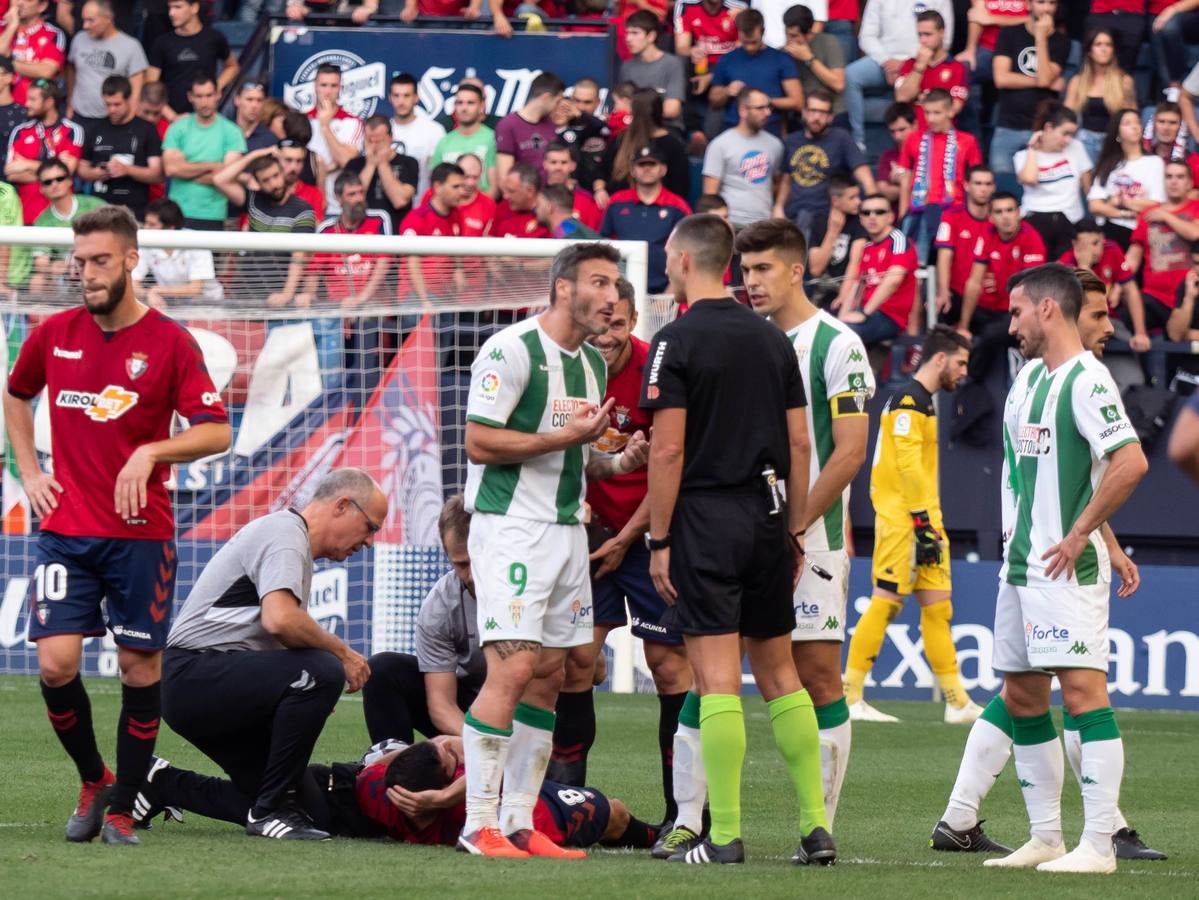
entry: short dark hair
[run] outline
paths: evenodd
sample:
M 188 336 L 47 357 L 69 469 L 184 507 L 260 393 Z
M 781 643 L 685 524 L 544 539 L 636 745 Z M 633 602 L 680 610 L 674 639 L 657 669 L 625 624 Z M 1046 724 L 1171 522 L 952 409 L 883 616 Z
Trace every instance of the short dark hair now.
M 549 284 L 551 306 L 556 300 L 556 282 L 564 279 L 573 283 L 577 281 L 579 267 L 582 263 L 594 260 L 606 261 L 619 265 L 620 255 L 616 248 L 607 243 L 597 242 L 577 242 L 558 252 L 551 264 Z
M 541 189 L 541 196 L 553 207 L 568 212 L 573 210 L 574 198 L 573 191 L 564 184 L 547 185 Z
M 736 27 L 739 35 L 751 35 L 758 31 L 764 30 L 764 18 L 762 14 L 759 10 L 751 8 L 745 8 L 735 17 Z
M 318 64 L 315 75 L 318 76 L 324 74 L 336 74 L 340 78 L 342 74 L 342 68 L 336 64 L 328 62 Z
M 216 81 L 213 76 L 200 70 L 196 70 L 192 78 L 188 87 L 188 93 L 192 92 L 197 87 L 211 84 L 216 88 Z
M 565 90 L 565 84 L 561 78 L 553 72 L 543 71 L 531 81 L 528 96 L 529 101 L 545 94 L 563 94 Z
M 311 120 L 303 113 L 297 110 L 288 108 L 284 113 L 283 130 L 287 140 L 291 140 L 303 147 L 307 147 L 312 137 L 312 129 Z
M 447 162 L 442 162 L 433 168 L 430 174 L 430 182 L 433 184 L 444 184 L 451 175 L 459 175 L 464 177 L 464 172 L 458 164 Z
M 718 194 L 703 194 L 697 200 L 693 208 L 695 213 L 709 213 L 719 209 L 727 209 L 728 205 L 723 196 Z
M 1093 218 L 1085 217 L 1074 223 L 1073 230 L 1074 235 L 1086 233 L 1091 233 L 1104 234 L 1103 229 Z
M 406 72 L 401 72 L 391 77 L 389 84 L 389 90 L 394 87 L 404 85 L 416 88 L 418 83 L 414 76 Z
M 364 123 L 364 130 L 379 127 L 386 127 L 390 130 L 391 124 L 388 117 L 382 114 L 374 114 L 367 118 Z
M 662 23 L 654 14 L 644 9 L 640 9 L 628 16 L 625 22 L 625 30 L 633 28 L 657 35 L 662 31 Z
M 983 173 L 992 175 L 994 178 L 994 172 L 987 164 L 978 164 L 968 168 L 965 173 L 965 178 L 968 183 L 975 173 L 976 174 Z
M 807 243 L 801 230 L 790 220 L 783 218 L 772 218 L 757 221 L 741 229 L 736 235 L 734 246 L 737 253 L 742 254 L 773 250 L 786 257 L 802 262 L 806 260 Z
M 586 86 L 595 88 L 598 92 L 600 88 L 599 82 L 594 78 L 587 76 L 585 76 L 576 80 L 573 86 L 574 90 L 581 86 Z
M 147 204 L 145 212 L 146 216 L 155 215 L 164 229 L 175 230 L 182 227 L 184 219 L 181 208 L 176 202 L 165 197 L 154 200 Z
M 1182 112 L 1180 104 L 1174 101 L 1163 99 L 1155 106 L 1153 114 L 1154 118 L 1158 113 L 1172 113 L 1181 116 Z
M 933 326 L 925 336 L 922 343 L 921 356 L 923 362 L 928 362 L 938 353 L 952 354 L 961 349 L 969 350 L 971 346 L 970 342 L 965 336 L 953 329 L 943 324 L 938 324 Z
M 1054 98 L 1048 98 L 1040 102 L 1036 109 L 1033 120 L 1033 130 L 1038 131 L 1050 126 L 1057 128 L 1067 123 L 1078 125 L 1078 117 L 1074 110 L 1068 107 L 1060 101 Z
M 885 125 L 889 126 L 901 118 L 911 123 L 917 122 L 917 114 L 912 104 L 905 102 L 894 102 L 888 106 L 884 114 L 884 121 Z
M 952 104 L 953 100 L 952 95 L 946 90 L 942 88 L 933 88 L 926 92 L 920 103 L 924 105 L 931 103 L 943 103 Z
M 129 99 L 132 94 L 132 86 L 130 80 L 126 77 L 122 75 L 112 75 L 105 78 L 101 86 L 101 95 L 105 97 L 120 94 L 124 99 Z M 92 0 L 92 2 L 98 2 L 98 0 Z
M 1009 295 L 1018 287 L 1022 287 L 1026 296 L 1034 302 L 1043 297 L 1050 297 L 1059 306 L 1064 317 L 1071 321 L 1077 321 L 1083 300 L 1082 288 L 1072 269 L 1059 263 L 1049 263 L 1019 272 L 1009 278 L 1006 287 Z
M 542 157 L 552 152 L 565 152 L 569 154 L 573 157 L 573 153 L 570 147 L 565 143 L 558 141 L 554 141 L 547 146 Z
M 884 194 L 877 192 L 866 194 L 861 198 L 863 205 L 872 200 L 880 200 L 885 202 L 890 209 L 890 201 Z
M 851 189 L 859 187 L 858 182 L 851 176 L 843 171 L 837 171 L 830 174 L 827 180 L 827 190 L 830 197 L 840 196 Z
M 454 534 L 464 539 L 468 536 L 471 519 L 471 513 L 465 509 L 464 494 L 459 493 L 453 495 L 445 501 L 438 517 L 438 529 L 440 537 L 444 541 L 447 534 Z
M 70 176 L 71 172 L 66 163 L 60 157 L 55 156 L 40 162 L 36 170 L 36 176 L 39 181 L 43 178 L 44 174 L 56 170 L 60 170 Z
M 55 81 L 47 79 L 38 79 L 29 84 L 29 90 L 37 90 L 41 92 L 43 99 L 49 99 L 54 101 L 56 108 L 60 107 L 63 97 L 62 92 Z
M 806 5 L 796 4 L 786 9 L 783 16 L 783 23 L 785 28 L 797 27 L 803 35 L 809 35 L 814 25 L 814 15 Z
M 76 237 L 102 232 L 111 233 L 128 246 L 137 247 L 138 224 L 131 212 L 124 205 L 105 205 L 82 215 L 71 224 Z
M 509 174 L 515 173 L 518 177 L 522 185 L 534 188 L 536 190 L 540 190 L 542 182 L 542 172 L 530 163 L 519 162 L 511 166 L 509 170 Z
M 939 30 L 944 30 L 946 26 L 944 18 L 938 11 L 926 9 L 916 16 L 916 22 L 931 22 Z
M 166 102 L 167 98 L 167 92 L 165 83 L 161 82 L 144 82 L 139 92 L 139 99 L 143 102 L 153 104 L 162 104 Z
M 1107 287 L 1097 274 L 1090 269 L 1082 268 L 1076 268 L 1072 271 L 1079 282 L 1083 292 L 1085 301 L 1085 295 L 1091 293 L 1098 293 L 1103 294 L 1106 298 L 1107 292 Z
M 464 82 L 457 85 L 456 94 L 460 94 L 463 92 L 474 93 L 481 99 L 485 98 L 484 90 L 477 84 L 473 82 Z
M 709 275 L 721 276 L 727 270 L 732 258 L 734 234 L 728 222 L 715 214 L 694 214 L 684 218 L 675 227 L 670 240 L 685 245 L 697 270 Z
M 343 170 L 336 176 L 333 186 L 335 196 L 340 196 L 347 187 L 361 186 L 363 182 L 358 173 L 350 170 Z
M 400 751 L 388 764 L 385 774 L 385 786 L 390 787 L 397 786 L 412 792 L 443 789 L 451 780 L 443 770 L 436 745 L 426 740 L 412 745 Z
M 280 166 L 279 160 L 272 154 L 267 154 L 256 158 L 249 162 L 246 168 L 249 174 L 257 179 L 258 175 L 273 166 Z
M 1019 207 L 1020 200 L 1014 194 L 1008 191 L 997 191 L 992 195 L 991 202 L 992 205 L 999 201 L 1012 201 Z
M 813 99 L 827 103 L 831 106 L 834 104 L 834 98 L 831 92 L 821 87 L 815 87 L 806 93 L 805 102 L 806 107 L 807 101 Z M 755 11 L 757 10 L 746 10 L 746 12 Z
M 1165 169 L 1175 166 L 1181 167 L 1186 172 L 1187 176 L 1193 180 L 1193 174 L 1187 161 L 1183 159 L 1171 159 L 1165 162 Z
M 635 303 L 636 299 L 636 291 L 634 285 L 626 278 L 622 276 L 617 279 L 616 285 L 618 296 L 618 300 L 630 303 L 630 313 L 636 315 Z

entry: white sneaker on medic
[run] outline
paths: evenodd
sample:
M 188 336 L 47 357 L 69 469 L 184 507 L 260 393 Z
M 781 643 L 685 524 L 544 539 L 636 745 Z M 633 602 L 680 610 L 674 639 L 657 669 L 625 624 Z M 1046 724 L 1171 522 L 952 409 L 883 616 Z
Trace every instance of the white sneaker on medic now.
M 856 721 L 883 723 L 896 723 L 900 721 L 898 718 L 881 712 L 863 700 L 860 700 L 849 707 L 850 719 Z
M 944 722 L 948 724 L 973 724 L 983 712 L 983 707 L 969 700 L 963 707 L 956 708 L 947 703 L 944 714 Z
M 984 860 L 983 865 L 989 867 L 1018 868 L 1032 868 L 1064 856 L 1066 852 L 1064 842 L 1056 846 L 1051 846 L 1034 835 L 1022 846 L 1009 855 L 1003 857 Z
M 1038 865 L 1037 871 L 1046 872 L 1069 873 L 1110 874 L 1116 872 L 1117 864 L 1114 851 L 1105 855 L 1096 851 L 1088 840 L 1083 839 L 1075 849 L 1055 859 Z

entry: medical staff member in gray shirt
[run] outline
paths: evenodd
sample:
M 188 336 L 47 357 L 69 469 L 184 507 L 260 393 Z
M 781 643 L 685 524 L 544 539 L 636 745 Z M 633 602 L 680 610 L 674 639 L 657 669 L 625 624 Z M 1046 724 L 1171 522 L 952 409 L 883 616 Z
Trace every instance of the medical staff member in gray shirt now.
M 486 673 L 486 662 L 480 646 L 477 623 L 477 609 L 467 545 L 471 515 L 465 511 L 463 495 L 453 495 L 444 505 L 438 521 L 441 540 L 452 569 L 439 579 L 424 600 L 417 617 L 415 633 L 415 655 L 390 652 L 376 653 L 368 660 L 372 675 L 363 692 L 364 712 L 372 742 L 394 738 L 413 744 L 415 730 L 429 738 L 440 734 L 461 735 L 465 712 L 482 686 Z
M 282 839 L 324 840 L 330 836 L 289 805 L 288 795 L 303 774 L 328 715 L 347 685 L 351 692 L 360 690 L 371 674 L 365 659 L 315 621 L 307 611 L 314 558 L 327 558 L 340 562 L 371 543 L 388 514 L 388 500 L 373 479 L 361 469 L 337 469 L 324 476 L 304 510 L 288 509 L 262 516 L 244 527 L 212 557 L 193 587 L 170 631 L 163 662 L 162 715 L 173 730 L 219 765 L 246 798 L 247 834 Z M 147 775 L 158 807 L 177 806 L 203 813 L 209 778 L 169 766 L 157 759 Z

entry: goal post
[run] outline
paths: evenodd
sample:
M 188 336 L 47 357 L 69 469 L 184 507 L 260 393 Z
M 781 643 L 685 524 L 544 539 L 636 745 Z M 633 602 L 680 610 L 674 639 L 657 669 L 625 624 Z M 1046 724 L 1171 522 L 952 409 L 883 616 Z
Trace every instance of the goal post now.
M 416 610 L 434 581 L 447 569 L 435 525 L 443 497 L 462 488 L 465 478 L 464 421 L 471 360 L 490 334 L 548 304 L 550 261 L 569 241 L 498 238 L 447 238 L 352 234 L 297 234 L 140 230 L 138 295 L 186 325 L 200 345 L 217 388 L 230 411 L 235 436 L 230 452 L 174 468 L 168 486 L 176 514 L 180 564 L 175 602 L 181 604 L 206 561 L 237 529 L 260 514 L 305 503 L 319 478 L 333 467 L 356 464 L 370 471 L 387 493 L 392 509 L 373 547 L 344 563 L 321 563 L 313 580 L 309 606 L 315 618 L 364 653 L 411 649 Z M 12 299 L 0 292 L 0 333 L 7 349 L 5 376 L 29 330 L 48 314 L 80 304 L 82 292 L 69 255 L 74 233 L 66 228 L 0 227 L 0 246 L 26 258 L 28 274 Z M 33 645 L 25 641 L 37 524 L 26 502 L 5 435 L 0 555 L 0 673 L 32 673 L 37 669 Z M 646 294 L 647 245 L 642 242 L 612 242 L 621 255 L 621 272 L 634 284 L 643 335 L 665 304 Z M 627 690 L 639 683 L 637 643 L 619 639 L 612 680 Z M 115 674 L 115 648 L 110 638 L 88 640 L 83 669 L 90 674 Z M 35 401 L 35 443 L 44 466 L 53 468 L 46 392 Z

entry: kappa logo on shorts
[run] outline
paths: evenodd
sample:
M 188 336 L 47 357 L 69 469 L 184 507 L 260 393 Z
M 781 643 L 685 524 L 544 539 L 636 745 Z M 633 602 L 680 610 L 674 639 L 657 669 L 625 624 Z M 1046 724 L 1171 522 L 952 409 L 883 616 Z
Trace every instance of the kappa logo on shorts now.
M 829 616 L 825 622 L 822 630 L 837 630 L 840 625 L 839 620 L 834 616 Z
M 60 389 L 54 404 L 63 408 L 83 410 L 90 419 L 97 422 L 106 422 L 118 419 L 136 405 L 139 399 L 139 394 L 115 385 L 108 385 L 98 393 Z
M 1067 654 L 1082 655 L 1086 655 L 1090 653 L 1088 646 L 1083 641 L 1075 641 L 1067 651 Z

